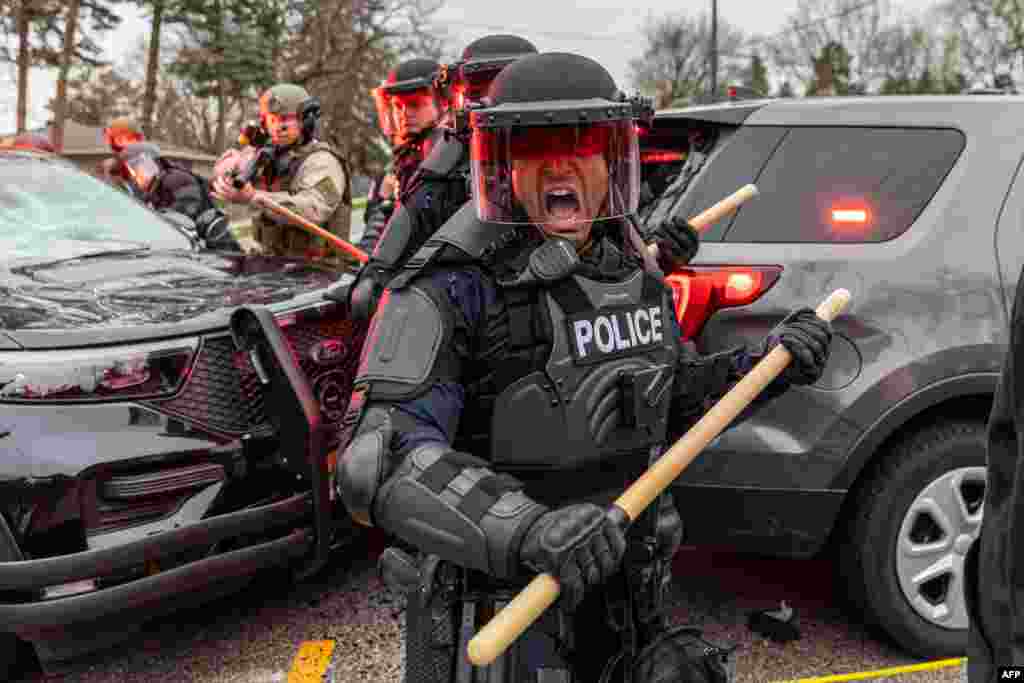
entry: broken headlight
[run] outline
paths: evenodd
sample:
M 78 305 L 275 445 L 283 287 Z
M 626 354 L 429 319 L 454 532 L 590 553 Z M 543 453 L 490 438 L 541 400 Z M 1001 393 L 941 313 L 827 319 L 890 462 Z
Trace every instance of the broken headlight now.
M 62 350 L 58 351 L 0 353 L 0 401 L 21 402 L 78 401 L 154 398 L 172 395 L 183 385 L 188 376 L 199 343 L 198 338 L 103 349 Z

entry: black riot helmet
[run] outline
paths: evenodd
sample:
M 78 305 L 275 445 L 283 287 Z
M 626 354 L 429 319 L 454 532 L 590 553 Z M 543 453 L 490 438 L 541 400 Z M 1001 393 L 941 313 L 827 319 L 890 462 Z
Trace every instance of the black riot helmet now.
M 395 133 L 405 137 L 409 135 L 409 131 L 403 132 L 403 119 L 399 111 L 404 111 L 408 107 L 419 109 L 425 106 L 428 101 L 432 101 L 439 117 L 446 107 L 446 101 L 439 97 L 433 87 L 435 77 L 440 67 L 439 63 L 431 59 L 417 58 L 403 62 L 389 72 L 388 77 L 379 89 L 379 94 L 386 99 L 386 103 L 392 110 L 392 121 Z M 428 119 L 424 121 L 422 113 L 414 116 L 412 135 L 418 134 L 435 126 L 437 122 L 433 114 L 428 114 Z
M 493 222 L 526 223 L 552 227 L 557 232 L 563 226 L 622 217 L 636 212 L 639 197 L 640 171 L 637 124 L 654 118 L 650 100 L 626 97 L 617 88 L 613 78 L 600 64 L 578 54 L 546 53 L 522 57 L 501 71 L 490 87 L 483 103 L 461 111 L 456 124 L 461 134 L 469 133 L 474 195 L 480 220 Z
M 401 63 L 390 71 L 382 87 L 383 92 L 388 96 L 402 93 L 413 92 L 417 90 L 431 88 L 435 74 L 441 65 L 432 59 L 416 58 Z
M 440 96 L 447 99 L 452 110 L 460 109 L 467 103 L 478 103 L 484 95 L 496 76 L 507 66 L 521 57 L 538 53 L 537 48 L 529 41 L 518 36 L 506 34 L 497 34 L 483 37 L 472 42 L 464 49 L 458 62 L 442 66 L 435 81 L 435 86 Z

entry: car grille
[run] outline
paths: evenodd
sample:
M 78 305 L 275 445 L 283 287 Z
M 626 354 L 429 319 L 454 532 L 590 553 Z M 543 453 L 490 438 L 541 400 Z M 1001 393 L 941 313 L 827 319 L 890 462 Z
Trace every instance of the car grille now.
M 251 431 L 267 422 L 262 389 L 248 355 L 236 352 L 230 335 L 206 337 L 189 378 L 181 391 L 172 399 L 147 402 L 165 414 L 176 415 L 228 435 L 240 435 Z M 299 320 L 283 329 L 294 355 L 307 378 L 316 391 L 321 380 L 329 374 L 333 379 L 333 389 L 343 394 L 346 404 L 352 387 L 366 328 L 345 319 Z M 328 365 L 321 365 L 314 361 L 310 352 L 315 345 L 327 340 L 343 342 L 345 350 L 338 360 Z M 336 405 L 323 413 L 324 422 L 337 425 L 341 418 Z M 330 446 L 337 446 L 337 429 L 330 429 Z
M 187 498 L 195 493 L 198 489 L 224 480 L 225 474 L 222 465 L 215 463 L 200 463 L 189 465 L 168 467 L 146 472 L 116 472 L 102 477 L 98 483 L 95 516 L 88 521 L 86 531 L 89 536 L 107 533 L 161 519 L 175 512 Z
M 169 470 L 126 476 L 114 476 L 103 483 L 102 494 L 104 498 L 115 500 L 130 500 L 143 498 L 155 495 L 181 491 L 187 491 L 224 480 L 224 467 L 214 462 Z

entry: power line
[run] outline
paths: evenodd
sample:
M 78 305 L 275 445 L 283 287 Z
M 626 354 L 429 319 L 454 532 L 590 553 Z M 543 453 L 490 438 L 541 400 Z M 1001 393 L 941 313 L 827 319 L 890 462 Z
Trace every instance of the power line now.
M 869 1 L 848 8 L 832 15 L 812 20 L 803 24 L 790 26 L 778 31 L 773 34 L 759 38 L 754 38 L 750 42 L 756 44 L 767 42 L 784 34 L 803 29 L 834 19 L 845 17 L 868 7 L 877 5 L 879 0 L 867 0 Z
M 459 21 L 442 21 L 438 23 L 448 26 L 459 26 L 465 28 L 475 28 L 504 33 L 509 32 L 519 34 L 541 36 L 556 39 L 603 41 L 615 41 L 629 43 L 637 43 L 637 33 L 631 33 L 596 35 L 579 32 L 564 32 L 542 31 L 528 28 Z

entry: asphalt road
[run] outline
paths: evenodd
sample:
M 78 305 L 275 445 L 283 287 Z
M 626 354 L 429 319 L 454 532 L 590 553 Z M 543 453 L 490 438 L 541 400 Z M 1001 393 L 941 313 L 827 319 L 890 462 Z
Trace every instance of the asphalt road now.
M 259 578 L 240 594 L 151 622 L 114 649 L 79 658 L 49 676 L 33 665 L 18 681 L 25 683 L 60 680 L 82 683 L 179 683 L 186 680 L 219 683 L 252 683 L 299 680 L 400 682 L 400 602 L 376 579 L 374 561 L 383 544 L 378 536 L 338 557 L 319 576 L 295 585 L 274 574 Z M 831 580 L 832 568 L 827 561 L 796 561 L 749 558 L 724 550 L 683 548 L 675 565 L 673 621 L 700 626 L 711 641 L 738 645 L 738 683 L 762 683 L 873 670 L 920 663 L 851 619 L 837 606 L 837 591 Z M 750 610 L 776 606 L 783 599 L 797 610 L 802 639 L 778 645 L 750 632 L 745 623 Z M 306 678 L 288 675 L 303 668 L 297 653 L 312 640 L 334 649 L 325 660 L 326 673 Z M 873 679 L 915 683 L 960 681 L 959 666 L 942 670 Z

